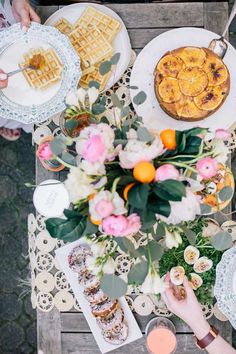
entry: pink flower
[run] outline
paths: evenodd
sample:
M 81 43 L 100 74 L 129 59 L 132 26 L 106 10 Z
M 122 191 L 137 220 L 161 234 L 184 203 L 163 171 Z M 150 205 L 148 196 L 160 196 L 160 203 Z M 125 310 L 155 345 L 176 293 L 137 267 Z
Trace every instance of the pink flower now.
M 95 163 L 98 162 L 103 163 L 105 159 L 107 150 L 101 135 L 93 135 L 85 142 L 83 148 L 82 152 L 82 156 L 83 158 L 91 163 Z
M 201 177 L 202 177 L 205 179 L 211 178 L 212 177 L 216 175 L 218 167 L 218 163 L 215 159 L 208 157 L 207 157 L 198 161 L 196 165 L 196 168 Z
M 122 215 L 112 215 L 104 219 L 102 223 L 102 228 L 103 232 L 109 235 L 120 237 L 126 236 L 137 233 L 141 227 L 140 218 L 137 214 L 131 214 L 130 216 L 126 217 Z
M 227 141 L 229 139 L 230 135 L 230 134 L 227 130 L 223 129 L 217 129 L 215 132 L 215 137 L 224 140 L 222 141 Z
M 53 154 L 50 147 L 50 143 L 49 142 L 45 142 L 47 143 L 44 143 L 40 145 L 39 145 L 37 153 L 38 157 L 44 160 L 50 160 L 53 156 Z
M 155 181 L 163 181 L 169 179 L 171 179 L 178 180 L 180 175 L 179 172 L 173 165 L 169 164 L 164 164 L 166 165 L 163 165 L 158 168 L 157 169 L 155 175 Z
M 101 199 L 95 206 L 95 210 L 98 215 L 102 218 L 105 218 L 112 214 L 114 207 L 112 202 L 104 199 Z

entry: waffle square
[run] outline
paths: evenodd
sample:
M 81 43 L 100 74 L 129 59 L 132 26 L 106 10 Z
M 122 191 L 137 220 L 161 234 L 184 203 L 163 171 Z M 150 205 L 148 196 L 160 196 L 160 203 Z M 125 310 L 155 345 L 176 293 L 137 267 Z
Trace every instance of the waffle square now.
M 81 16 L 76 22 L 74 25 L 74 28 L 79 27 L 83 27 L 87 28 L 87 26 L 91 26 L 89 25 L 95 26 L 100 30 L 109 43 L 111 43 L 114 38 L 119 31 L 121 27 L 121 23 L 112 17 L 109 16 L 91 6 L 88 6 L 85 10 Z
M 111 57 L 113 52 L 113 49 L 111 45 L 102 34 L 96 27 L 89 26 L 88 28 L 78 27 L 73 30 L 69 35 L 69 38 L 73 46 L 79 55 L 81 59 L 82 69 L 86 68 L 102 61 L 104 58 Z
M 54 26 L 55 27 L 62 33 L 66 35 L 67 35 L 72 31 L 73 27 L 71 23 L 66 19 L 64 18 L 62 18 L 58 20 Z
M 24 61 L 18 65 L 22 68 L 29 65 L 30 58 L 34 55 L 40 54 L 44 56 L 45 60 L 45 66 L 43 70 L 33 70 L 29 69 L 22 72 L 24 76 L 31 87 L 39 89 L 43 89 L 60 80 L 62 71 L 63 70 L 63 66 L 57 54 L 53 48 L 50 48 L 46 50 L 42 48 L 33 49 L 28 53 L 24 55 Z
M 99 91 L 103 91 L 111 75 L 111 71 L 104 75 L 101 75 L 99 71 L 99 68 L 101 64 L 101 63 L 102 62 L 98 63 L 92 67 L 90 71 L 89 69 L 84 71 L 79 83 L 82 87 L 86 88 L 88 87 L 90 82 L 93 81 L 95 81 L 99 83 Z M 106 58 L 103 60 L 107 60 L 111 58 Z

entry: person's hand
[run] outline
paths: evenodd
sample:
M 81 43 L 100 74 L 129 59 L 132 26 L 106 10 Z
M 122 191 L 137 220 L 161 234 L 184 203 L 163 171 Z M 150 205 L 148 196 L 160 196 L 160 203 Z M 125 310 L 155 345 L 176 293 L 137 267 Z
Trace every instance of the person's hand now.
M 15 18 L 17 22 L 21 22 L 22 28 L 23 30 L 27 30 L 27 29 L 29 26 L 31 21 L 37 22 L 40 23 L 40 19 L 39 17 L 30 5 L 28 1 L 29 0 L 13 0 L 12 3 L 12 11 Z
M 6 73 L 2 70 L 0 68 L 0 89 L 3 89 L 7 87 L 8 83 L 8 79 Z
M 201 307 L 187 278 L 186 276 L 184 279 L 183 284 L 185 291 L 185 298 L 181 298 L 178 287 L 173 285 L 170 280 L 169 274 L 167 274 L 165 281 L 168 283 L 169 287 L 162 293 L 162 297 L 168 308 L 172 312 L 185 321 L 192 329 L 195 333 L 198 338 L 202 338 L 209 332 L 210 328 L 209 324 L 208 324 L 203 315 Z

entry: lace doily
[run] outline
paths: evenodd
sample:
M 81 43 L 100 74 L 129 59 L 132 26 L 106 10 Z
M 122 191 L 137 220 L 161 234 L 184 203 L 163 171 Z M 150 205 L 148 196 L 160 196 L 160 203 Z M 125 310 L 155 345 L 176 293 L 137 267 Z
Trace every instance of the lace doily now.
M 64 274 L 61 270 L 55 258 L 55 250 L 64 245 L 63 241 L 51 238 L 45 227 L 45 218 L 40 215 L 36 217 L 31 213 L 28 217 L 29 256 L 31 267 L 31 284 L 32 288 L 31 299 L 33 308 L 37 308 L 43 311 L 47 312 L 55 307 L 60 311 L 67 311 L 74 309 L 81 311 L 79 305 L 72 292 L 69 284 Z M 149 296 L 141 294 L 138 287 L 134 288 L 129 285 L 126 299 L 132 310 L 142 316 L 146 316 L 152 313 L 158 316 L 170 317 L 172 314 L 166 307 L 164 303 L 155 296 Z M 38 124 L 33 134 L 33 141 L 37 144 L 44 136 L 54 136 L 60 134 L 59 119 L 58 114 L 45 122 Z M 130 66 L 116 85 L 116 92 L 120 99 L 124 100 L 126 105 L 131 104 L 130 96 L 128 86 L 130 78 L 132 67 L 136 57 L 133 51 Z M 120 276 L 125 278 L 133 262 L 130 257 L 120 250 L 115 260 L 116 264 L 116 271 Z M 204 305 L 203 310 L 206 317 L 209 318 L 213 315 L 213 307 L 208 305 Z M 112 105 L 110 97 L 111 95 L 111 90 L 106 92 L 108 115 L 111 110 Z M 236 148 L 236 135 L 233 131 L 232 138 L 228 143 L 232 151 Z M 137 240 L 137 247 L 143 245 L 147 240 L 146 236 Z M 222 317 L 217 309 L 217 318 Z

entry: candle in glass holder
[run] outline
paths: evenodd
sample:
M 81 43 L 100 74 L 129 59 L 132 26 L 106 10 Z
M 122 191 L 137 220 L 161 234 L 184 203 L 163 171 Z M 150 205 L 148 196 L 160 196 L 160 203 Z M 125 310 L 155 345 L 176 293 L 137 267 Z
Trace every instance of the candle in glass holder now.
M 174 354 L 176 347 L 176 343 L 175 328 L 172 322 L 164 318 L 153 318 L 149 323 L 146 330 L 146 338 L 147 348 L 151 354 Z

